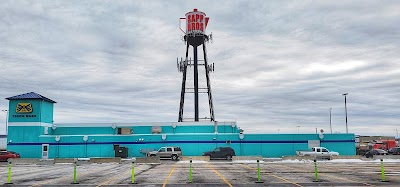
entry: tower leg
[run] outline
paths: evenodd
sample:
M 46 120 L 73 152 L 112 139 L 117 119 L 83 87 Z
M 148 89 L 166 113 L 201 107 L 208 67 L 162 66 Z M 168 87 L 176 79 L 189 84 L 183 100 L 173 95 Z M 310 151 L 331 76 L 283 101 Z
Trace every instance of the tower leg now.
M 184 103 L 186 86 L 186 82 L 187 66 L 188 59 L 189 43 L 187 43 L 186 51 L 186 55 L 184 65 L 183 75 L 182 82 L 181 94 L 180 103 L 179 115 L 178 122 L 182 122 L 183 120 L 183 115 Z
M 211 88 L 211 84 L 209 76 L 208 64 L 207 59 L 207 55 L 205 43 L 203 40 L 203 46 L 204 62 L 206 78 L 207 85 L 207 89 L 209 104 L 210 115 L 211 121 L 215 121 L 213 106 L 213 102 Z
M 194 107 L 195 113 L 195 121 L 199 121 L 199 108 L 198 85 L 198 63 L 197 50 L 197 46 L 193 46 L 194 54 L 194 93 L 195 109 Z

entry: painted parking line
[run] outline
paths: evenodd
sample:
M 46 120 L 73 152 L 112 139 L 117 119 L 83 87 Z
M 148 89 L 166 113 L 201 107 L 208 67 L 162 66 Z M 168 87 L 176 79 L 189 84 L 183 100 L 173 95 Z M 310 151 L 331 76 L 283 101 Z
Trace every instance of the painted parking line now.
M 128 167 L 128 170 L 121 174 L 116 175 L 113 177 L 111 177 L 111 178 L 96 186 L 96 187 L 100 187 L 101 186 L 106 185 L 113 181 L 121 178 L 125 176 L 126 175 L 130 174 L 128 173 L 132 174 L 132 169 L 131 171 Z
M 171 169 L 169 174 L 166 179 L 165 179 L 162 187 L 165 187 L 168 182 L 169 179 L 172 175 L 175 169 L 177 164 L 174 164 L 173 168 Z
M 116 175 L 108 180 L 96 186 L 96 187 L 100 187 L 100 186 L 109 184 L 111 182 L 124 176 L 130 173 L 131 173 L 133 172 L 129 170 L 121 174 Z
M 48 180 L 44 182 L 34 184 L 31 186 L 35 186 L 35 187 L 47 184 L 51 182 L 60 181 L 64 181 L 68 179 L 72 179 L 71 175 L 66 176 L 61 178 L 58 178 L 54 180 Z M 99 168 L 92 171 L 86 172 L 85 172 L 79 176 L 84 176 L 94 173 L 101 171 L 107 170 L 111 168 L 117 166 L 115 165 L 111 165 L 111 166 L 103 168 Z
M 326 176 L 332 178 L 341 180 L 349 182 L 363 184 L 367 186 L 375 186 L 367 183 L 359 182 L 358 182 L 354 180 L 351 180 L 346 178 L 338 177 L 324 173 L 318 172 L 318 175 Z M 293 167 L 283 166 L 285 165 L 279 165 L 279 166 L 293 171 Z M 302 169 L 303 170 L 301 170 L 297 168 L 295 168 L 297 171 L 302 172 L 306 172 L 306 171 Z
M 290 181 L 286 179 L 273 174 L 266 173 L 267 175 L 272 176 L 276 178 L 286 182 L 289 183 L 290 183 L 297 186 L 302 187 L 303 187 L 303 186 L 294 182 Z M 251 170 L 257 171 L 257 168 L 253 168 L 249 166 L 242 164 L 241 165 L 241 166 Z
M 208 163 L 208 165 L 213 171 L 214 172 L 225 182 L 228 186 L 233 187 L 220 173 L 216 170 Z

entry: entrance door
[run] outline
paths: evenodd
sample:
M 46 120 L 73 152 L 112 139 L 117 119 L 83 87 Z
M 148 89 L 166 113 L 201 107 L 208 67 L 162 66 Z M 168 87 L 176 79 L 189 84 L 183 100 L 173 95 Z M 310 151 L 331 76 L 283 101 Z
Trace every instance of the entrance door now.
M 48 159 L 49 144 L 42 144 L 42 159 Z

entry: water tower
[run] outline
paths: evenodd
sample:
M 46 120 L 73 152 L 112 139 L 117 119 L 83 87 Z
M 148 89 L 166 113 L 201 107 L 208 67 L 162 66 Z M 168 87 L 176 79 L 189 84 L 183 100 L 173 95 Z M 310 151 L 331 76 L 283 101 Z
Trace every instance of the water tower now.
M 212 35 L 205 35 L 206 28 L 208 24 L 209 19 L 204 12 L 201 12 L 195 9 L 191 12 L 186 13 L 185 18 L 180 18 L 180 25 L 184 19 L 187 25 L 184 31 L 180 26 L 180 28 L 184 34 L 183 39 L 186 45 L 186 55 L 183 59 L 177 60 L 177 66 L 179 71 L 183 73 L 181 93 L 179 115 L 178 123 L 188 119 L 183 117 L 184 111 L 185 95 L 189 93 L 194 93 L 194 121 L 199 121 L 199 93 L 204 93 L 208 94 L 209 117 L 204 117 L 203 120 L 215 121 L 214 114 L 210 80 L 209 73 L 214 71 L 214 65 L 209 65 L 207 59 L 206 43 L 210 40 L 212 40 Z M 198 67 L 203 65 L 205 69 L 206 88 L 199 88 L 199 74 Z M 186 84 L 188 67 L 193 67 L 193 88 L 186 88 Z M 203 52 L 204 58 L 199 60 L 197 48 L 202 45 Z M 190 45 L 193 49 L 193 60 L 188 58 Z M 201 92 L 198 90 L 201 89 Z

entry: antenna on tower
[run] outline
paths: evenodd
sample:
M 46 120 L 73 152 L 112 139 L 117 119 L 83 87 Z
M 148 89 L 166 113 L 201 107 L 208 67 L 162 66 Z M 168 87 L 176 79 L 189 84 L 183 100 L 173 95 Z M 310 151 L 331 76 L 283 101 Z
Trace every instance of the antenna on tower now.
M 207 68 L 209 72 L 214 72 L 214 63 L 211 64 L 207 66 L 209 67 Z

